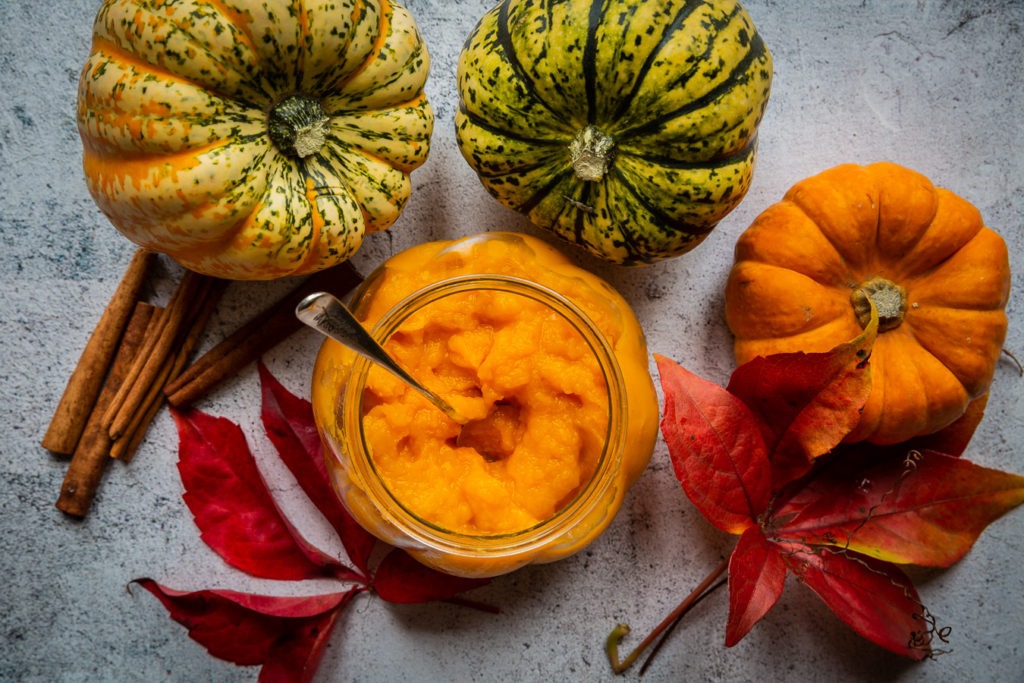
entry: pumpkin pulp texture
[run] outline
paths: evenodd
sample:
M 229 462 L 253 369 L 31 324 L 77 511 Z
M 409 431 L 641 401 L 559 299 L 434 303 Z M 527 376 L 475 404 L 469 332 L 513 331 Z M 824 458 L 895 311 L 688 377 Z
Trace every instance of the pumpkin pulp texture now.
M 412 374 L 472 421 L 463 428 L 388 373 L 370 366 L 360 376 L 356 356 L 340 344 L 325 340 L 314 368 L 312 399 L 317 422 L 329 450 L 327 464 L 336 490 L 357 521 L 381 539 L 405 547 L 421 561 L 448 572 L 472 576 L 497 575 L 531 562 L 550 562 L 575 552 L 593 541 L 610 522 L 631 485 L 647 465 L 658 434 L 658 406 L 642 330 L 625 301 L 602 280 L 570 263 L 563 255 L 535 238 L 507 233 L 486 233 L 453 242 L 422 243 L 393 257 L 367 279 L 352 301 L 352 309 L 367 328 L 387 330 L 386 346 Z M 484 280 L 492 276 L 517 279 L 555 292 L 584 314 L 590 324 L 515 287 L 494 290 Z M 469 288 L 433 299 L 402 316 L 391 330 L 390 317 L 407 297 L 413 300 L 456 282 L 470 282 Z
M 880 332 L 870 357 L 872 390 L 851 439 L 893 444 L 943 429 L 964 414 L 971 403 L 985 399 L 1006 334 L 1010 271 L 1005 241 L 985 224 L 977 208 L 950 191 L 936 187 L 923 175 L 890 162 L 865 166 L 841 165 L 795 184 L 782 200 L 761 214 L 736 243 L 735 262 L 726 287 L 726 319 L 735 336 L 736 362 L 743 363 L 757 356 L 789 352 L 823 352 L 858 335 L 870 316 L 870 299 L 879 311 Z
M 509 292 L 483 291 L 454 295 L 430 304 L 409 318 L 388 341 L 385 348 L 412 374 L 437 388 L 464 417 L 492 426 L 491 434 L 464 434 L 464 429 L 383 369 L 371 368 L 363 393 L 363 429 L 372 460 L 387 489 L 414 515 L 433 525 L 462 534 L 509 534 L 534 526 L 558 513 L 593 476 L 608 436 L 608 393 L 602 369 L 584 340 L 568 321 L 538 302 Z
M 757 132 L 770 93 L 772 57 L 745 10 L 734 0 L 571 0 L 504 0 L 482 18 L 465 44 L 458 64 L 459 109 L 455 117 L 458 147 L 489 193 L 503 204 L 527 215 L 535 223 L 609 261 L 627 264 L 647 263 L 678 255 L 695 247 L 743 198 L 752 179 Z
M 410 172 L 426 161 L 434 114 L 423 93 L 429 57 L 411 14 L 390 0 L 185 0 L 178 2 L 105 0 L 97 13 L 91 52 L 79 78 L 77 120 L 83 146 L 84 171 L 90 193 L 113 225 L 136 244 L 169 255 L 187 268 L 214 276 L 237 279 L 266 279 L 313 272 L 346 260 L 359 248 L 364 235 L 393 225 L 411 195 Z

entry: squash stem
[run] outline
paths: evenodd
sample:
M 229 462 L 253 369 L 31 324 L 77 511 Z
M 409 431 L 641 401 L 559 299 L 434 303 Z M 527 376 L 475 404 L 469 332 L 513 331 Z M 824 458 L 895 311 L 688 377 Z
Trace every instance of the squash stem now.
M 866 328 L 871 319 L 871 302 L 877 307 L 879 323 L 879 333 L 897 328 L 902 323 L 908 307 L 907 297 L 905 288 L 883 277 L 874 277 L 857 286 L 851 294 L 851 302 L 858 321 L 862 328 Z
M 325 143 L 329 129 L 329 119 L 319 101 L 311 97 L 303 95 L 293 95 L 275 105 L 268 114 L 267 129 L 271 141 L 285 154 L 293 158 L 303 159 L 320 151 Z
M 575 174 L 580 180 L 597 182 L 602 180 L 607 171 L 614 154 L 615 143 L 613 138 L 594 126 L 590 124 L 577 133 L 569 146 L 570 158 Z
M 671 630 L 688 611 L 694 607 L 705 597 L 724 584 L 726 580 L 718 581 L 728 569 L 728 558 L 726 558 L 659 624 L 647 636 L 625 659 L 619 660 L 618 647 L 622 640 L 631 630 L 627 624 L 618 624 L 611 632 L 606 641 L 606 653 L 614 673 L 622 674 L 665 632 Z M 645 669 L 662 644 L 658 643 L 643 667 Z

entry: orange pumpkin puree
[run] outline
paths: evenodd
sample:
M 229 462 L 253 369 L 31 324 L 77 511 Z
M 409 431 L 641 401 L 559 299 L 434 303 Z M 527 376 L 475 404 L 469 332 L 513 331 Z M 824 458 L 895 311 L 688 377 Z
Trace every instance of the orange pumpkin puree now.
M 590 480 L 601 456 L 608 426 L 608 393 L 602 369 L 584 338 L 566 319 L 540 302 L 509 292 L 484 290 L 455 294 L 429 304 L 407 320 L 384 346 L 412 375 L 445 398 L 472 423 L 463 428 L 385 370 L 371 369 L 363 394 L 363 430 L 377 472 L 392 495 L 421 520 L 450 531 L 472 535 L 510 533 L 529 528 L 553 516 Z
M 369 366 L 361 390 L 351 384 L 355 354 L 337 342 L 326 340 L 318 353 L 311 390 L 314 413 L 326 446 L 326 463 L 335 489 L 356 520 L 379 538 L 403 548 L 431 567 L 463 576 L 494 576 L 530 563 L 551 562 L 570 555 L 592 542 L 610 523 L 629 488 L 649 463 L 658 431 L 659 410 L 643 331 L 625 299 L 601 278 L 573 264 L 560 251 L 535 238 L 519 234 L 488 232 L 458 240 L 423 243 L 396 254 L 369 276 L 349 304 L 364 327 L 371 330 L 404 298 L 454 277 L 493 274 L 518 277 L 558 292 L 586 314 L 616 359 L 621 381 L 606 384 L 596 356 L 567 319 L 524 295 L 479 288 L 435 298 L 400 323 L 386 346 L 411 373 L 468 418 L 487 420 L 462 427 L 381 368 Z M 427 528 L 441 529 L 429 538 L 394 511 L 396 501 Z M 548 523 L 534 529 L 541 522 L 549 522 L 560 509 L 572 510 L 572 521 L 553 529 Z M 615 422 L 609 427 L 609 405 L 618 394 Z M 597 466 L 611 429 L 613 446 Z M 577 510 L 575 493 L 591 497 Z

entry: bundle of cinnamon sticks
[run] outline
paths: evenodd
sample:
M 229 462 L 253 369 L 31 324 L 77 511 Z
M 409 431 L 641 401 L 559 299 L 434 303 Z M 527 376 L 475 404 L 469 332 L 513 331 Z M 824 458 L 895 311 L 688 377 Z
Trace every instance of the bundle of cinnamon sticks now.
M 55 453 L 71 456 L 56 507 L 73 517 L 86 516 L 110 459 L 130 461 L 161 406 L 166 402 L 182 409 L 197 401 L 301 327 L 294 315 L 295 306 L 310 292 L 324 290 L 342 296 L 362 280 L 357 271 L 347 263 L 313 275 L 198 359 L 190 368 L 188 364 L 229 281 L 186 271 L 164 307 L 144 301 L 142 295 L 157 254 L 141 249 L 136 252 L 81 355 L 42 440 L 42 446 Z

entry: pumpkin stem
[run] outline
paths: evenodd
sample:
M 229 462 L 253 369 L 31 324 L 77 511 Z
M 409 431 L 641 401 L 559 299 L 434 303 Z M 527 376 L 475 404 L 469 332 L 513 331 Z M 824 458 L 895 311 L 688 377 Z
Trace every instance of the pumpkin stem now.
M 324 146 L 329 130 L 329 119 L 318 100 L 304 95 L 293 95 L 276 104 L 269 112 L 267 122 L 268 134 L 272 142 L 285 154 L 291 157 L 301 159 L 316 153 Z
M 577 133 L 569 146 L 571 162 L 576 175 L 580 180 L 597 182 L 603 179 L 613 156 L 615 143 L 613 138 L 592 125 L 588 126 Z
M 874 277 L 859 285 L 851 294 L 851 302 L 858 321 L 863 329 L 867 326 L 871 318 L 871 307 L 869 302 L 873 302 L 877 308 L 879 319 L 879 332 L 887 331 L 898 327 L 903 321 L 907 308 L 907 297 L 905 288 L 885 278 L 879 277 Z

